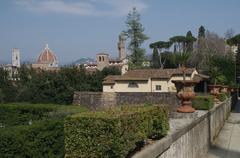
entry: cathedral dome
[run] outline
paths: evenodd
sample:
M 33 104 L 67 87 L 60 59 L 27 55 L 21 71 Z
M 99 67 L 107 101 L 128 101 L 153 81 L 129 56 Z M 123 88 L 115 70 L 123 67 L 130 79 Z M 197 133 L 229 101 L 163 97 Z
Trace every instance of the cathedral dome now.
M 49 49 L 48 44 L 46 44 L 46 46 L 42 53 L 40 54 L 37 60 L 37 64 L 49 64 L 54 65 L 58 63 L 56 55 Z

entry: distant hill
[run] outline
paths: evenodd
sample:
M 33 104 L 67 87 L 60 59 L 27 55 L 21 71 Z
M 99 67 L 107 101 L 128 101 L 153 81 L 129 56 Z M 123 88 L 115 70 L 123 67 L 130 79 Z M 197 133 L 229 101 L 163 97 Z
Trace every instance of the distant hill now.
M 89 57 L 85 58 L 81 58 L 71 63 L 71 64 L 75 65 L 79 64 L 90 63 L 95 62 L 95 60 L 91 58 L 87 58 Z

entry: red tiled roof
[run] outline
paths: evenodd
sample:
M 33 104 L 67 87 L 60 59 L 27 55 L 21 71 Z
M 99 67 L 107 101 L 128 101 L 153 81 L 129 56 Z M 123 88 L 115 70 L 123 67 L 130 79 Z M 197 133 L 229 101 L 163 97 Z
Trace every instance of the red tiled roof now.
M 182 75 L 182 73 L 183 73 L 181 69 L 136 69 L 138 70 L 133 70 L 129 71 L 123 75 L 122 76 L 118 76 L 114 78 L 114 81 L 125 81 L 136 80 L 140 81 L 145 80 L 145 81 L 149 79 L 149 78 L 154 79 L 170 79 L 172 76 L 177 75 Z M 194 68 L 187 68 L 185 71 L 186 75 L 188 76 L 192 74 L 195 70 Z M 103 84 L 104 83 L 108 82 L 109 78 L 105 77 Z M 111 82 L 113 82 L 112 80 Z

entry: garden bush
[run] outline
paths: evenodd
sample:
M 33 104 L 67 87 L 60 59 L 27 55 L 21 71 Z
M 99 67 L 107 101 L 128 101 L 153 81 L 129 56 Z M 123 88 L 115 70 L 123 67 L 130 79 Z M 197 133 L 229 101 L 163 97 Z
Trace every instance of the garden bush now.
M 46 104 L 39 104 L 19 103 L 21 104 L 16 103 L 14 104 L 0 104 L 0 123 L 6 127 L 17 125 L 25 125 L 29 124 L 29 121 L 44 120 L 54 118 L 61 118 L 63 119 L 66 115 L 75 113 L 83 111 L 86 111 L 86 109 L 82 107 L 76 106 L 66 106 L 62 105 Z
M 68 115 L 85 111 L 88 109 L 78 106 L 51 105 L 49 104 L 46 105 L 42 104 L 34 104 L 23 103 L 19 104 L 0 104 L 0 158 L 24 158 L 28 157 L 39 158 L 45 157 L 50 158 L 59 158 L 64 157 L 65 153 L 64 148 L 64 118 Z
M 208 110 L 212 108 L 214 104 L 214 98 L 211 96 L 197 96 L 193 99 L 192 104 L 193 108 L 195 108 L 197 110 Z
M 125 107 L 120 109 L 116 109 L 107 111 L 89 112 L 77 114 L 70 116 L 65 119 L 64 129 L 65 133 L 65 142 L 66 158 L 93 157 L 125 157 L 135 150 L 138 147 L 137 144 L 149 138 L 156 138 L 158 139 L 166 135 L 169 128 L 168 119 L 168 109 L 164 106 L 149 106 L 145 107 Z
M 65 153 L 64 150 L 64 138 L 63 121 L 57 120 L 49 120 L 47 121 L 42 121 L 36 122 L 31 125 L 24 125 L 14 126 L 7 128 L 0 128 L 0 157 L 3 158 L 44 158 L 42 157 L 51 158 L 63 158 Z

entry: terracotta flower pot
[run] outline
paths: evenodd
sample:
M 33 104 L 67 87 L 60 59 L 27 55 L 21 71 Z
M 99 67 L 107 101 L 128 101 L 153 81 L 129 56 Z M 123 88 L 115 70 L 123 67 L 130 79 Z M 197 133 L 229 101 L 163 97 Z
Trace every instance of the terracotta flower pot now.
M 181 105 L 177 110 L 178 112 L 185 113 L 191 113 L 195 112 L 195 110 L 192 106 L 192 102 L 191 101 L 195 96 L 194 87 L 198 82 L 190 80 L 185 81 L 181 80 L 176 80 L 178 81 L 172 81 L 175 85 L 177 89 L 177 96 L 181 101 Z
M 217 97 L 220 93 L 220 91 L 221 85 L 209 85 L 208 88 L 209 86 L 210 94 L 214 96 L 214 102 L 219 102 L 219 101 Z

